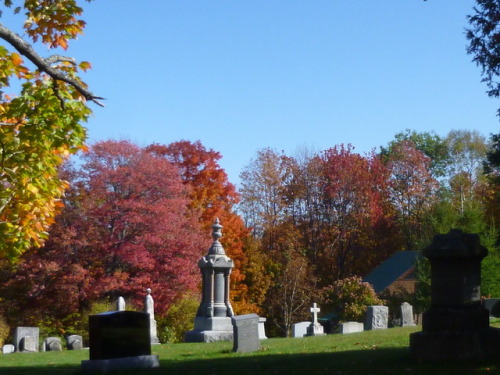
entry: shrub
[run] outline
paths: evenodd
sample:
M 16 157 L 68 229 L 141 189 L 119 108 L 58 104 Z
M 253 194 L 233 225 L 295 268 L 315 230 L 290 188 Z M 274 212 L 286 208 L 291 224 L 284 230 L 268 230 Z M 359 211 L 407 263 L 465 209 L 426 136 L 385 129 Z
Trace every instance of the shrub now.
M 1 315 L 0 316 L 0 347 L 3 346 L 6 340 L 9 336 L 10 332 L 10 328 L 5 318 Z
M 362 281 L 361 277 L 355 276 L 335 281 L 333 284 L 323 289 L 323 302 L 337 312 L 341 321 L 362 321 L 367 310 L 367 306 L 374 305 L 384 305 L 383 301 L 377 297 L 372 286 L 368 283 Z
M 170 306 L 165 316 L 157 318 L 158 330 L 158 337 L 160 341 L 164 343 L 167 342 L 171 343 L 182 342 L 185 332 L 186 332 L 194 328 L 194 320 L 199 304 L 199 299 L 192 294 L 190 293 L 184 295 Z

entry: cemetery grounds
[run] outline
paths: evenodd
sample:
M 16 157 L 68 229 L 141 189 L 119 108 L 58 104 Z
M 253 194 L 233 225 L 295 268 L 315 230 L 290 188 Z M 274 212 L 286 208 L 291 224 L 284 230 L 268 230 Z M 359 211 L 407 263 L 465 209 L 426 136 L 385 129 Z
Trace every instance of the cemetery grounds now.
M 475 362 L 462 362 L 421 363 L 411 360 L 409 353 L 409 334 L 420 330 L 420 327 L 401 327 L 382 330 L 368 331 L 343 335 L 338 334 L 315 337 L 295 338 L 274 338 L 261 341 L 261 349 L 257 352 L 242 354 L 232 352 L 232 342 L 164 344 L 152 346 L 152 354 L 160 355 L 160 369 L 120 371 L 116 373 L 125 374 L 149 374 L 188 375 L 193 374 L 220 375 L 224 374 L 239 375 L 257 374 L 261 375 L 274 374 L 298 375 L 327 374 L 331 375 L 358 374 L 368 375 L 437 374 L 500 374 L 500 347 L 499 357 Z M 88 349 L 76 351 L 30 353 L 17 353 L 0 355 L 0 375 L 51 375 L 82 374 L 80 366 L 81 361 L 88 358 Z M 500 318 L 491 325 L 500 328 Z

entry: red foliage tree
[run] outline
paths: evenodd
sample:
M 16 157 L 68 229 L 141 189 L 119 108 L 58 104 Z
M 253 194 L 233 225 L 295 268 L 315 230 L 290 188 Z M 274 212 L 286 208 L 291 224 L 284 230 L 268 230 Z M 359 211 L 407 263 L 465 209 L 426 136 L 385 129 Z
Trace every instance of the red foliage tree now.
M 58 315 L 82 311 L 90 302 L 105 297 L 116 298 L 119 294 L 141 306 L 147 286 L 153 289 L 156 311 L 161 315 L 179 294 L 188 290 L 194 290 L 199 282 L 197 262 L 201 251 L 209 246 L 210 238 L 203 233 L 197 221 L 186 208 L 189 202 L 189 192 L 180 179 L 176 167 L 166 160 L 154 157 L 148 152 L 128 142 L 107 141 L 95 144 L 84 157 L 84 164 L 77 170 L 68 168 L 64 177 L 70 180 L 71 188 L 65 198 L 65 208 L 51 231 L 50 238 L 45 247 L 26 257 L 19 271 L 5 287 L 17 285 L 22 289 L 26 279 L 32 283 L 27 293 L 26 304 L 36 306 L 41 311 L 54 311 Z M 46 280 L 58 280 L 52 283 Z
M 239 196 L 233 184 L 228 181 L 228 176 L 218 162 L 221 157 L 220 153 L 211 149 L 207 150 L 199 141 L 193 143 L 184 140 L 166 145 L 153 144 L 147 147 L 148 151 L 158 157 L 166 159 L 176 166 L 183 181 L 190 188 L 190 199 L 189 206 L 192 211 L 199 216 L 199 220 L 206 233 L 210 233 L 214 220 L 217 216 L 224 228 L 222 242 L 227 254 L 234 261 L 235 266 L 231 274 L 231 292 L 234 310 L 238 313 L 256 311 L 256 307 L 249 302 L 247 293 L 248 288 L 244 281 L 245 277 L 243 270 L 247 262 L 247 258 L 243 249 L 245 239 L 249 234 L 241 218 L 234 211 L 234 207 L 239 201 Z

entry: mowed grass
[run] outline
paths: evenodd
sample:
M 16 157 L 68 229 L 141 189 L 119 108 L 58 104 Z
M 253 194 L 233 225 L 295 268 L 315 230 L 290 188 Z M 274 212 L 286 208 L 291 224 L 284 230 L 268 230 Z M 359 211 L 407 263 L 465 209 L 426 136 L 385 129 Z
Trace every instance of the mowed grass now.
M 325 374 L 333 375 L 356 374 L 364 375 L 439 374 L 500 374 L 500 348 L 498 357 L 476 362 L 464 362 L 420 363 L 411 359 L 409 353 L 409 334 L 418 331 L 420 327 L 396 328 L 343 335 L 330 335 L 319 337 L 295 338 L 286 339 L 280 338 L 261 340 L 261 350 L 253 353 L 241 354 L 232 352 L 232 342 L 167 344 L 152 346 L 153 354 L 159 355 L 161 364 L 159 369 L 118 371 L 119 374 L 220 375 L 275 374 L 300 375 Z M 0 355 L 0 375 L 49 375 L 82 374 L 80 366 L 82 360 L 88 359 L 88 350 L 36 353 L 17 353 L 6 355 Z

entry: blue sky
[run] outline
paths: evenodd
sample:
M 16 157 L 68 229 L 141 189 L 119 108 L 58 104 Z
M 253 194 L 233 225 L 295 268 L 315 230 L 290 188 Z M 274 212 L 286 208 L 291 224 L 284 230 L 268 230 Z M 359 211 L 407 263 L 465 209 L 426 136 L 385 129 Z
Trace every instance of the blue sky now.
M 85 6 L 86 33 L 70 46 L 67 54 L 92 63 L 93 69 L 83 76 L 93 92 L 106 98 L 104 109 L 93 106 L 94 114 L 87 126 L 91 142 L 109 139 L 126 139 L 143 146 L 154 142 L 166 144 L 183 139 L 200 142 L 222 154 L 220 163 L 233 183 L 238 183 L 238 175 L 260 148 L 270 147 L 292 155 L 300 148 L 324 150 L 340 143 L 351 143 L 360 154 L 390 142 L 396 133 L 408 128 L 420 131 L 434 131 L 443 137 L 452 129 L 475 129 L 486 136 L 500 129 L 496 112 L 499 102 L 487 97 L 485 85 L 480 82 L 480 70 L 466 53 L 465 27 L 475 1 L 471 0 L 276 0 L 150 0 L 142 2 L 135 0 L 96 0 Z

